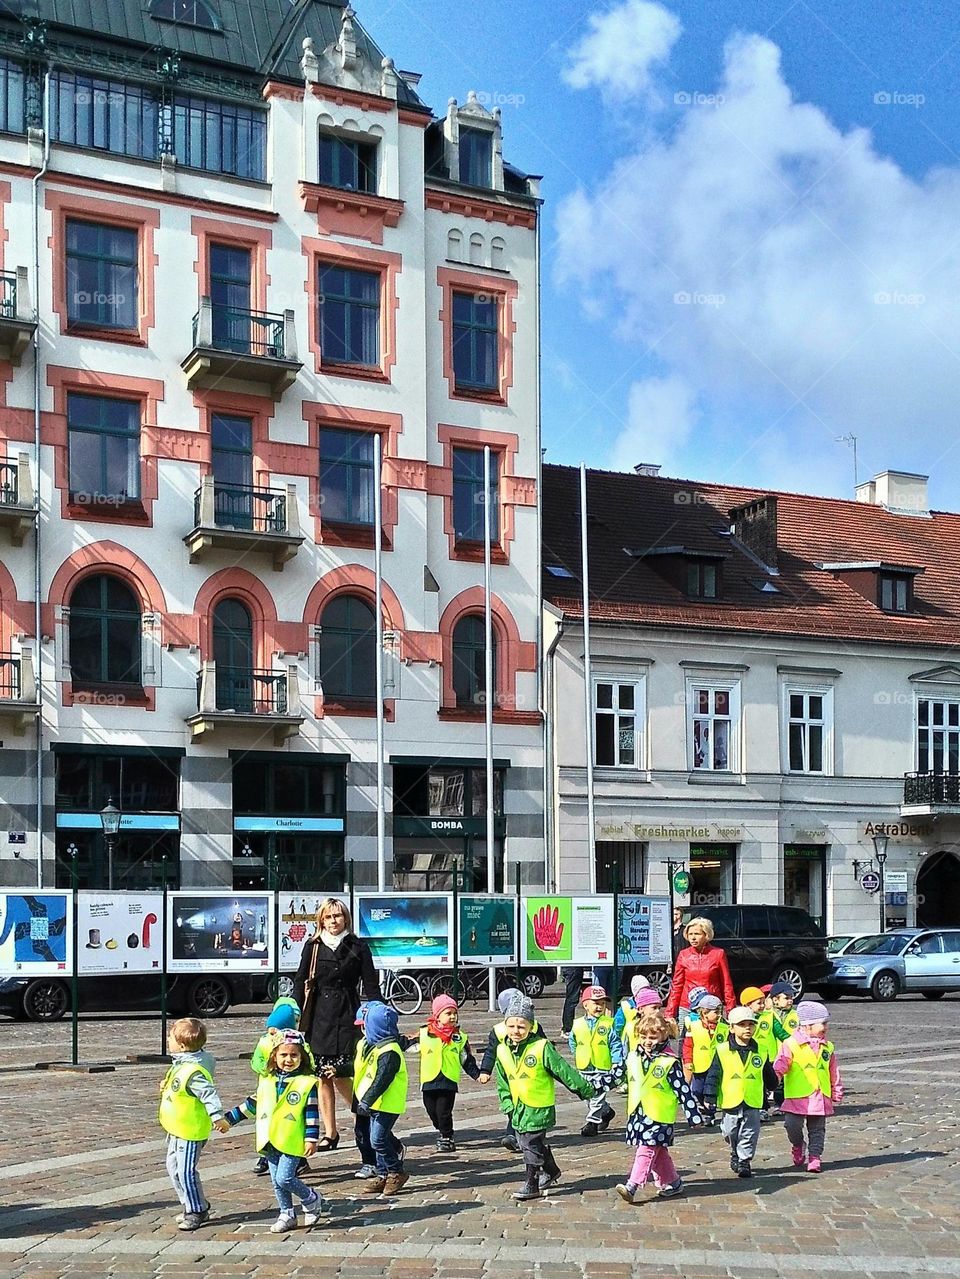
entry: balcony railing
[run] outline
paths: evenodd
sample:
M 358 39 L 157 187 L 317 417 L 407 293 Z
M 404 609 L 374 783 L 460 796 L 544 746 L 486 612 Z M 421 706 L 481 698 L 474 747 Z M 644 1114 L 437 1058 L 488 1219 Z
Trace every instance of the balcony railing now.
M 3 652 L 0 656 L 0 700 L 11 701 L 20 701 L 22 692 L 21 671 L 21 657 Z
M 0 318 L 11 319 L 17 316 L 17 302 L 18 280 L 16 273 L 4 271 L 0 273 Z
M 19 505 L 19 468 L 17 464 L 9 462 L 0 462 L 0 504 L 14 506 Z
M 299 732 L 304 719 L 301 709 L 296 665 L 290 664 L 281 670 L 228 666 L 213 662 L 204 662 L 197 678 L 197 712 L 186 717 L 195 737 L 219 728 L 232 727 L 239 732 L 261 734 L 265 725 L 271 725 L 277 745 Z
M 31 472 L 29 455 L 21 453 L 14 458 L 9 455 L 0 462 L 0 527 L 7 529 L 13 546 L 21 546 L 34 526 L 36 514 L 36 499 Z
M 214 483 L 214 526 L 219 529 L 227 529 L 262 534 L 285 534 L 287 530 L 287 493 L 281 490 Z M 194 519 L 196 528 L 202 525 L 204 489 L 196 490 L 194 502 Z
M 217 664 L 215 675 L 215 690 L 216 710 L 248 715 L 286 715 L 288 705 L 286 675 L 282 672 L 236 667 L 227 667 Z M 202 706 L 203 671 L 197 677 L 198 709 Z
M 0 271 L 0 362 L 8 362 L 19 366 L 23 354 L 30 342 L 36 329 L 36 317 L 32 306 L 27 267 L 17 267 L 15 271 Z
M 960 807 L 960 775 L 937 773 L 909 773 L 904 778 L 904 807 L 917 806 L 935 807 L 939 806 Z
M 300 532 L 298 503 L 294 484 L 282 489 L 251 487 L 218 483 L 213 476 L 205 476 L 195 493 L 192 530 L 183 537 L 192 562 L 197 562 L 212 550 L 220 551 L 265 552 L 272 557 L 275 569 L 281 570 L 285 562 L 293 557 L 304 540 Z
M 242 355 L 285 359 L 284 334 L 285 319 L 283 315 L 230 308 L 211 304 L 211 330 L 208 344 L 215 349 Z M 195 347 L 199 344 L 201 320 L 203 313 L 202 309 L 193 317 L 193 339 Z
M 277 399 L 295 381 L 302 364 L 298 360 L 293 309 L 279 314 L 214 305 L 209 296 L 203 296 L 192 323 L 192 350 L 182 363 L 190 390 L 201 385 L 241 391 L 267 386 Z
M 28 653 L 6 653 L 0 653 L 0 720 L 3 726 L 1 731 L 10 731 L 16 736 L 21 736 L 29 724 L 36 719 L 39 708 L 32 656 Z

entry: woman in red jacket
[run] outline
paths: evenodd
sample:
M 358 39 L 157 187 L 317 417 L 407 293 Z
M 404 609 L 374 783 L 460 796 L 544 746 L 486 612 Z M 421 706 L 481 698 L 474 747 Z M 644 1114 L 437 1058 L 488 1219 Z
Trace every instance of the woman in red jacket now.
M 725 1009 L 729 1011 L 737 1003 L 725 952 L 722 948 L 712 945 L 714 926 L 707 918 L 694 918 L 685 926 L 684 935 L 689 945 L 679 952 L 674 965 L 671 985 L 665 1012 L 668 1017 L 679 1020 L 682 1035 L 685 1017 L 689 1010 L 690 992 L 698 986 L 722 1000 Z

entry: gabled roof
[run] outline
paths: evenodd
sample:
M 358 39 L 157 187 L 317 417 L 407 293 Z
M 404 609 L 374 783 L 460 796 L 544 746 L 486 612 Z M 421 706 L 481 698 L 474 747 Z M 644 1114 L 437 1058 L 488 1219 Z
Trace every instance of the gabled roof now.
M 590 471 L 587 480 L 591 621 L 619 624 L 829 637 L 955 648 L 960 637 L 960 514 L 933 512 L 929 519 L 893 513 L 867 503 L 776 492 L 778 572 L 767 576 L 729 533 L 731 509 L 769 495 L 768 491 L 625 473 Z M 575 584 L 543 572 L 543 597 L 573 619 L 581 616 L 579 470 L 547 464 L 543 467 L 543 562 L 564 565 L 576 576 Z M 637 550 L 679 545 L 689 552 L 725 550 L 722 598 L 716 601 L 691 600 L 663 578 Z M 917 566 L 924 571 L 914 578 L 914 612 L 907 615 L 885 613 L 823 564 L 856 561 Z M 776 586 L 776 593 L 763 591 L 764 583 Z

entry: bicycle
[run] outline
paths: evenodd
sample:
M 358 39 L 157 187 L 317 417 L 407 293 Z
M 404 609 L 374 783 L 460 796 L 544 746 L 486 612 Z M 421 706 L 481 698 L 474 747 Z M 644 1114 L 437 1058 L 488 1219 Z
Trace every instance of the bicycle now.
M 407 973 L 399 973 L 391 969 L 384 969 L 381 975 L 381 986 L 384 1002 L 391 1006 L 399 1015 L 412 1015 L 421 1008 L 424 997 L 423 989 L 415 977 Z
M 461 1008 L 468 999 L 474 1004 L 485 1003 L 488 998 L 489 987 L 488 970 L 484 968 L 461 968 L 455 981 L 453 972 L 441 972 L 432 979 L 429 989 L 430 998 L 433 999 L 442 994 L 456 998 L 457 1006 Z M 497 993 L 514 985 L 514 979 L 512 974 L 497 972 Z

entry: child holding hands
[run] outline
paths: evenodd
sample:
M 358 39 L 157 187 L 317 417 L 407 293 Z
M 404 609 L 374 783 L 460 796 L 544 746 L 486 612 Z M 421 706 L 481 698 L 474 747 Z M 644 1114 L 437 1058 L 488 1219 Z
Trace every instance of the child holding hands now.
M 782 1109 L 794 1167 L 805 1167 L 810 1173 L 821 1173 L 825 1137 L 826 1117 L 834 1113 L 834 1104 L 843 1100 L 844 1089 L 833 1045 L 826 1037 L 830 1013 L 822 1003 L 803 1000 L 797 1008 L 798 1028 L 782 1045 L 773 1066 L 776 1075 L 783 1080 L 784 1094 Z M 804 1143 L 804 1125 L 806 1121 L 807 1139 Z
M 457 1003 L 450 995 L 440 994 L 432 1001 L 431 1016 L 427 1024 L 419 1031 L 420 1079 L 424 1106 L 438 1135 L 436 1149 L 438 1153 L 453 1153 L 456 1149 L 453 1124 L 453 1113 L 461 1076 L 464 1071 L 474 1080 L 479 1080 L 480 1071 L 465 1033 L 460 1030 Z

